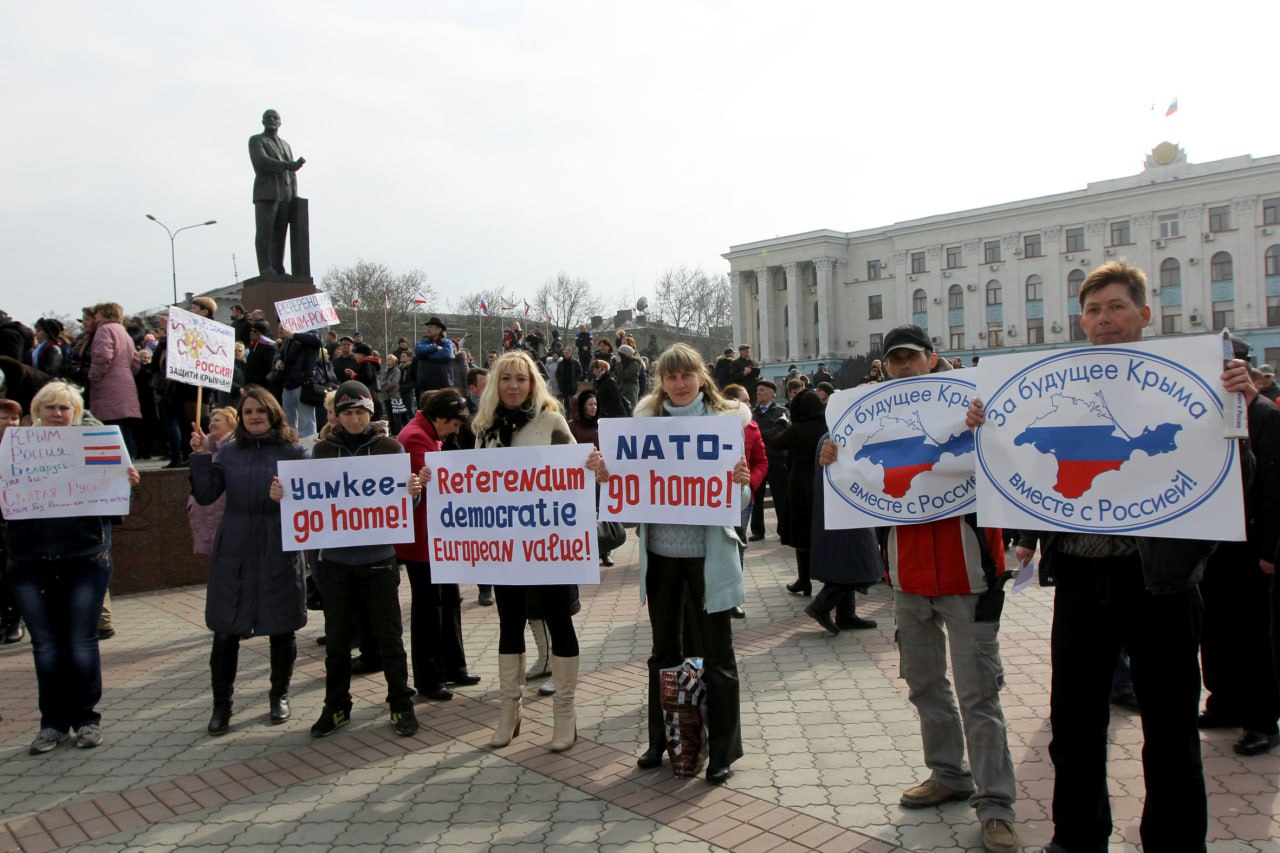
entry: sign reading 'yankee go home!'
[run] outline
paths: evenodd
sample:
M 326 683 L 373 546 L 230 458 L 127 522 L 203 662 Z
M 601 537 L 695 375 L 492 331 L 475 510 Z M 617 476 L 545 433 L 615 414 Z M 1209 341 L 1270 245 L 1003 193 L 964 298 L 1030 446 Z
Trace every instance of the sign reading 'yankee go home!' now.
M 1083 348 L 1050 354 L 1030 353 L 984 358 L 978 370 L 979 397 L 985 402 L 987 421 L 976 433 L 979 523 L 985 526 L 1232 541 L 1244 540 L 1243 498 L 1235 441 L 1224 439 L 1221 338 L 1210 335 L 1187 339 Z
M 837 461 L 824 469 L 826 527 L 835 529 L 923 523 L 973 511 L 975 499 L 974 438 L 963 421 L 974 389 L 974 370 L 964 370 L 865 385 L 835 394 L 826 407 L 831 437 L 838 449 Z

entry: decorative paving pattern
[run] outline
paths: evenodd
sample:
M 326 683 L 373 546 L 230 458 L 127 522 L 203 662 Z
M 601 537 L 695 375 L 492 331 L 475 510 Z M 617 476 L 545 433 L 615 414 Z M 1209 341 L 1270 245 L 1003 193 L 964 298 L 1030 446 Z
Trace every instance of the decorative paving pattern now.
M 620 551 L 598 587 L 583 587 L 578 627 L 583 660 L 578 703 L 580 742 L 566 754 L 549 754 L 550 699 L 529 697 L 521 736 L 501 751 L 486 746 L 496 717 L 496 611 L 464 603 L 468 655 L 482 685 L 462 690 L 453 702 L 418 704 L 423 730 L 413 738 L 396 738 L 387 724 L 384 684 L 378 676 L 355 679 L 353 724 L 327 740 L 312 740 L 307 731 L 323 699 L 323 648 L 311 641 L 323 631 L 318 619 L 300 633 L 292 719 L 280 727 L 267 725 L 267 643 L 259 638 L 243 643 L 232 732 L 216 740 L 207 736 L 209 634 L 203 627 L 203 589 L 189 588 L 115 599 L 117 637 L 105 643 L 104 746 L 87 752 L 64 747 L 39 758 L 25 754 L 38 723 L 29 645 L 0 647 L 0 760 L 8 772 L 0 793 L 0 851 L 315 848 L 698 850 L 981 850 L 979 830 L 971 809 L 962 803 L 912 812 L 896 805 L 901 790 L 923 778 L 916 718 L 899 679 L 886 589 L 859 600 L 860 614 L 880 621 L 877 629 L 829 638 L 799 611 L 806 602 L 781 588 L 793 573 L 792 553 L 771 538 L 751 546 L 746 569 L 749 619 L 735 624 L 742 688 L 745 755 L 725 788 L 671 778 L 669 769 L 640 772 L 633 759 L 644 746 L 645 665 L 650 630 L 638 597 L 634 539 Z M 1018 829 L 1028 850 L 1048 841 L 1052 769 L 1047 757 L 1048 639 L 1051 595 L 1038 589 L 1010 598 L 1001 630 L 1007 685 L 1003 698 L 1019 782 Z M 1243 759 L 1230 752 L 1235 732 L 1211 732 L 1203 744 L 1211 798 L 1210 850 L 1280 852 L 1279 755 Z M 1112 726 L 1111 777 L 1117 830 L 1112 849 L 1135 850 L 1143 791 L 1137 718 L 1119 713 Z M 400 587 L 407 614 L 408 583 Z

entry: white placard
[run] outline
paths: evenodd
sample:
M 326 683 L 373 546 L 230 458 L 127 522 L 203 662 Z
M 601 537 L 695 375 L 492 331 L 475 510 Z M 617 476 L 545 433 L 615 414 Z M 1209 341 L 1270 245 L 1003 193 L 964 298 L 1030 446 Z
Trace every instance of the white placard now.
M 340 321 L 328 293 L 318 292 L 310 295 L 274 302 L 280 325 L 292 333 L 297 333 L 337 325 Z
M 984 357 L 978 369 L 979 396 L 985 402 L 987 423 L 976 432 L 979 523 L 986 527 L 1140 535 L 1151 537 L 1237 541 L 1245 539 L 1243 497 L 1235 440 L 1224 439 L 1221 339 L 1215 334 L 1172 340 Z
M 167 371 L 165 378 L 186 384 L 207 387 L 230 392 L 233 376 L 235 336 L 233 327 L 187 311 L 172 305 L 168 312 L 166 355 Z
M 131 490 L 128 474 L 131 462 L 118 426 L 97 426 L 64 427 L 9 427 L 0 441 L 0 509 L 5 520 L 91 516 L 122 516 L 128 514 Z
M 280 461 L 277 473 L 285 494 L 280 504 L 283 550 L 295 551 L 360 545 L 395 544 L 413 541 L 413 501 L 409 494 L 410 459 L 407 453 L 323 459 Z
M 611 478 L 601 492 L 600 517 L 621 522 L 650 522 L 690 525 L 736 526 L 741 523 L 742 486 L 732 482 L 733 469 L 744 453 L 742 422 L 736 413 L 717 416 L 676 417 L 606 418 L 599 421 L 600 449 Z
M 974 511 L 976 503 L 974 472 L 974 438 L 963 422 L 974 389 L 974 370 L 962 370 L 869 384 L 836 393 L 825 410 L 831 437 L 838 447 L 837 461 L 824 469 L 825 526 L 829 529 L 863 528 L 887 525 L 924 523 Z
M 470 450 L 428 455 L 428 464 L 436 466 L 426 487 L 426 521 L 432 580 L 439 583 L 477 583 L 502 585 L 599 584 L 599 560 L 595 508 L 595 474 L 584 467 L 593 448 L 588 444 Z

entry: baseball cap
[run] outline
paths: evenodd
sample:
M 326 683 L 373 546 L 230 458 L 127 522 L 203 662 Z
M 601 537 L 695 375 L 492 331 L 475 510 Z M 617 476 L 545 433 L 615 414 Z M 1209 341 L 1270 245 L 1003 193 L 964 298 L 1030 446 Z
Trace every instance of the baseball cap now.
M 887 357 L 894 349 L 905 348 L 920 352 L 933 352 L 932 342 L 926 332 L 919 325 L 905 324 L 894 328 L 886 334 L 883 343 L 883 352 Z

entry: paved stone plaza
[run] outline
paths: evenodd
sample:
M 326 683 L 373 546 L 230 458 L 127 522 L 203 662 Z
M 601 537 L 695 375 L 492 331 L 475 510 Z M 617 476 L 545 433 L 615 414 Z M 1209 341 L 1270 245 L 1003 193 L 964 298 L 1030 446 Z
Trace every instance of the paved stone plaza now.
M 748 620 L 735 623 L 742 681 L 745 756 L 724 788 L 673 779 L 669 768 L 641 773 L 633 759 L 642 750 L 648 622 L 638 599 L 635 539 L 624 547 L 598 587 L 582 587 L 579 741 L 567 754 L 549 754 L 550 699 L 529 697 L 522 734 L 506 749 L 486 746 L 496 714 L 497 613 L 474 603 L 474 588 L 465 588 L 464 620 L 471 668 L 485 679 L 450 702 L 417 705 L 423 730 L 411 739 L 390 732 L 381 676 L 356 677 L 353 723 L 327 740 L 309 738 L 324 695 L 320 614 L 300 634 L 292 720 L 276 728 L 267 723 L 267 643 L 261 638 L 244 643 L 231 733 L 215 740 L 203 731 L 210 711 L 208 660 L 210 635 L 203 626 L 203 587 L 115 598 L 117 637 L 104 643 L 104 745 L 88 752 L 64 746 L 43 757 L 26 755 L 38 721 L 29 643 L 0 647 L 0 850 L 339 849 L 553 850 L 563 848 L 614 850 L 980 850 L 979 826 L 966 803 L 910 812 L 897 805 L 901 789 L 924 778 L 917 723 L 898 675 L 887 589 L 859 599 L 859 614 L 879 620 L 879 629 L 829 638 L 800 611 L 806 602 L 781 588 L 793 575 L 793 555 L 772 535 L 747 553 Z M 1018 828 L 1027 850 L 1048 842 L 1052 773 L 1047 754 L 1050 592 L 1036 588 L 1008 599 L 1001 633 L 1007 684 L 1003 697 L 1019 784 Z M 1237 732 L 1205 733 L 1212 851 L 1280 851 L 1277 786 L 1280 753 L 1242 760 L 1230 751 Z M 1119 711 L 1112 725 L 1111 786 L 1117 827 L 1113 850 L 1135 850 L 1142 793 L 1139 720 Z M 408 581 L 400 587 L 407 615 Z

